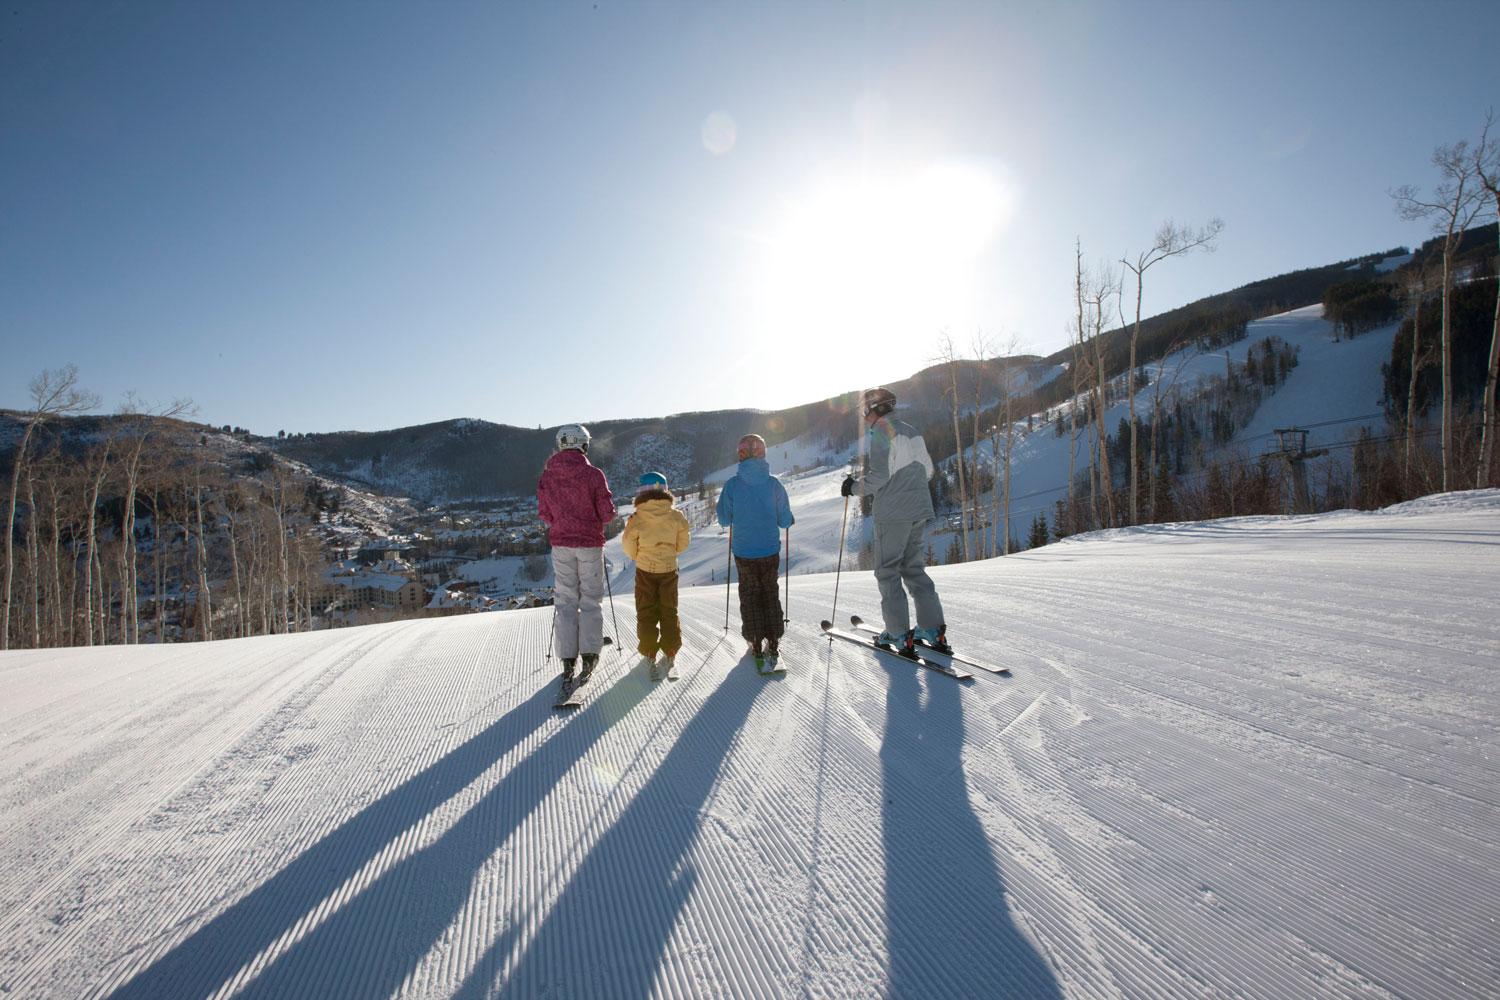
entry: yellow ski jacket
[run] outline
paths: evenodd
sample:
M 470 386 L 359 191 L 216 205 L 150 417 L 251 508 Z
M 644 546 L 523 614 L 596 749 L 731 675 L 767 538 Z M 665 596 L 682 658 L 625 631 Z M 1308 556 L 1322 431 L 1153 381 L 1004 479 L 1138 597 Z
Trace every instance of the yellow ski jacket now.
M 673 496 L 665 490 L 647 490 L 637 496 L 634 513 L 627 519 L 622 538 L 624 555 L 635 560 L 639 569 L 650 573 L 671 573 L 677 570 L 677 556 L 688 548 L 690 537 L 690 526 L 686 517 L 672 506 Z

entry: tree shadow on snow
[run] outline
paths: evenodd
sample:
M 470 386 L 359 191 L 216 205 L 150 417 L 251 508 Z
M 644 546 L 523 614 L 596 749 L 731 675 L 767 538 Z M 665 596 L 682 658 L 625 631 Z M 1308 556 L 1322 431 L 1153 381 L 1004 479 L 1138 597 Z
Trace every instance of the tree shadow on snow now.
M 440 837 L 390 867 L 259 972 L 239 995 L 247 997 L 371 997 L 392 995 L 424 958 L 468 900 L 476 873 L 563 777 L 585 751 L 647 695 L 651 687 L 629 675 L 597 695 L 541 747 L 522 760 Z M 215 993 L 267 948 L 325 906 L 323 902 L 423 818 L 455 796 L 555 715 L 551 707 L 557 690 L 550 682 L 531 698 L 340 825 L 266 881 L 111 994 L 111 1000 L 149 1000 L 169 996 L 201 996 Z M 565 737 L 567 753 L 551 745 Z
M 511 931 L 492 944 L 455 996 L 461 1000 L 492 996 L 515 997 L 541 996 L 635 998 L 650 995 L 679 914 L 697 884 L 696 869 L 685 860 L 698 835 L 703 809 L 733 743 L 766 683 L 749 668 L 736 668 L 723 679 L 682 730 L 672 748 L 618 818 L 601 834 L 564 888 L 509 975 L 496 982 L 515 937 Z
M 891 997 L 961 996 L 1051 998 L 1062 996 L 1055 975 L 1012 921 L 1006 905 L 1006 886 L 984 829 L 971 805 L 961 754 L 964 743 L 963 686 L 915 665 L 885 664 L 889 678 L 885 734 L 880 751 L 885 799 L 883 833 L 886 873 L 886 919 Z

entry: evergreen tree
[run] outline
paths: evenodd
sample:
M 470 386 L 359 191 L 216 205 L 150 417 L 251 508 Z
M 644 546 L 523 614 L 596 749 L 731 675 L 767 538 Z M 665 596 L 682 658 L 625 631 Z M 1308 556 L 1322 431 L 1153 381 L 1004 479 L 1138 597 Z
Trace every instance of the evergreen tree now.
M 1047 521 L 1044 513 L 1038 513 L 1031 526 L 1027 544 L 1028 548 L 1039 548 L 1049 543 L 1049 533 Z

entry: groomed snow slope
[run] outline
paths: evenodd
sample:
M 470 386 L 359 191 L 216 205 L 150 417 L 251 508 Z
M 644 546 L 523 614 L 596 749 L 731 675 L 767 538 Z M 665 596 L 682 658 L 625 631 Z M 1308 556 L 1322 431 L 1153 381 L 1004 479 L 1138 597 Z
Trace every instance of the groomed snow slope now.
M 832 576 L 794 577 L 786 678 L 760 679 L 722 632 L 723 592 L 686 590 L 682 681 L 654 686 L 609 655 L 586 706 L 570 717 L 552 712 L 545 610 L 196 645 L 0 654 L 0 994 L 22 997 L 633 997 L 638 996 L 1467 997 L 1500 995 L 1497 721 L 1500 710 L 1500 492 L 1442 496 L 1379 513 L 1244 519 L 1110 532 L 1007 558 L 935 571 L 958 643 L 1015 671 L 964 684 L 821 638 L 812 622 L 830 612 Z M 870 577 L 845 574 L 838 616 L 877 608 Z M 616 595 L 624 646 L 631 643 L 629 598 Z

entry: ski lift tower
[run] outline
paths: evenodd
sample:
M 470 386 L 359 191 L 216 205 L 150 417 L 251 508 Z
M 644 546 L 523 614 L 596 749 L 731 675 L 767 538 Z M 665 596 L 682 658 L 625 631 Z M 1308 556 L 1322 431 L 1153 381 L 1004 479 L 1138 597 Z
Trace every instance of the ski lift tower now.
M 1305 465 L 1308 460 L 1329 454 L 1327 449 L 1307 450 L 1308 429 L 1292 427 L 1274 429 L 1278 444 L 1276 449 L 1269 452 L 1263 457 L 1267 460 L 1279 460 L 1285 465 L 1293 484 L 1293 513 L 1311 513 L 1312 506 Z

